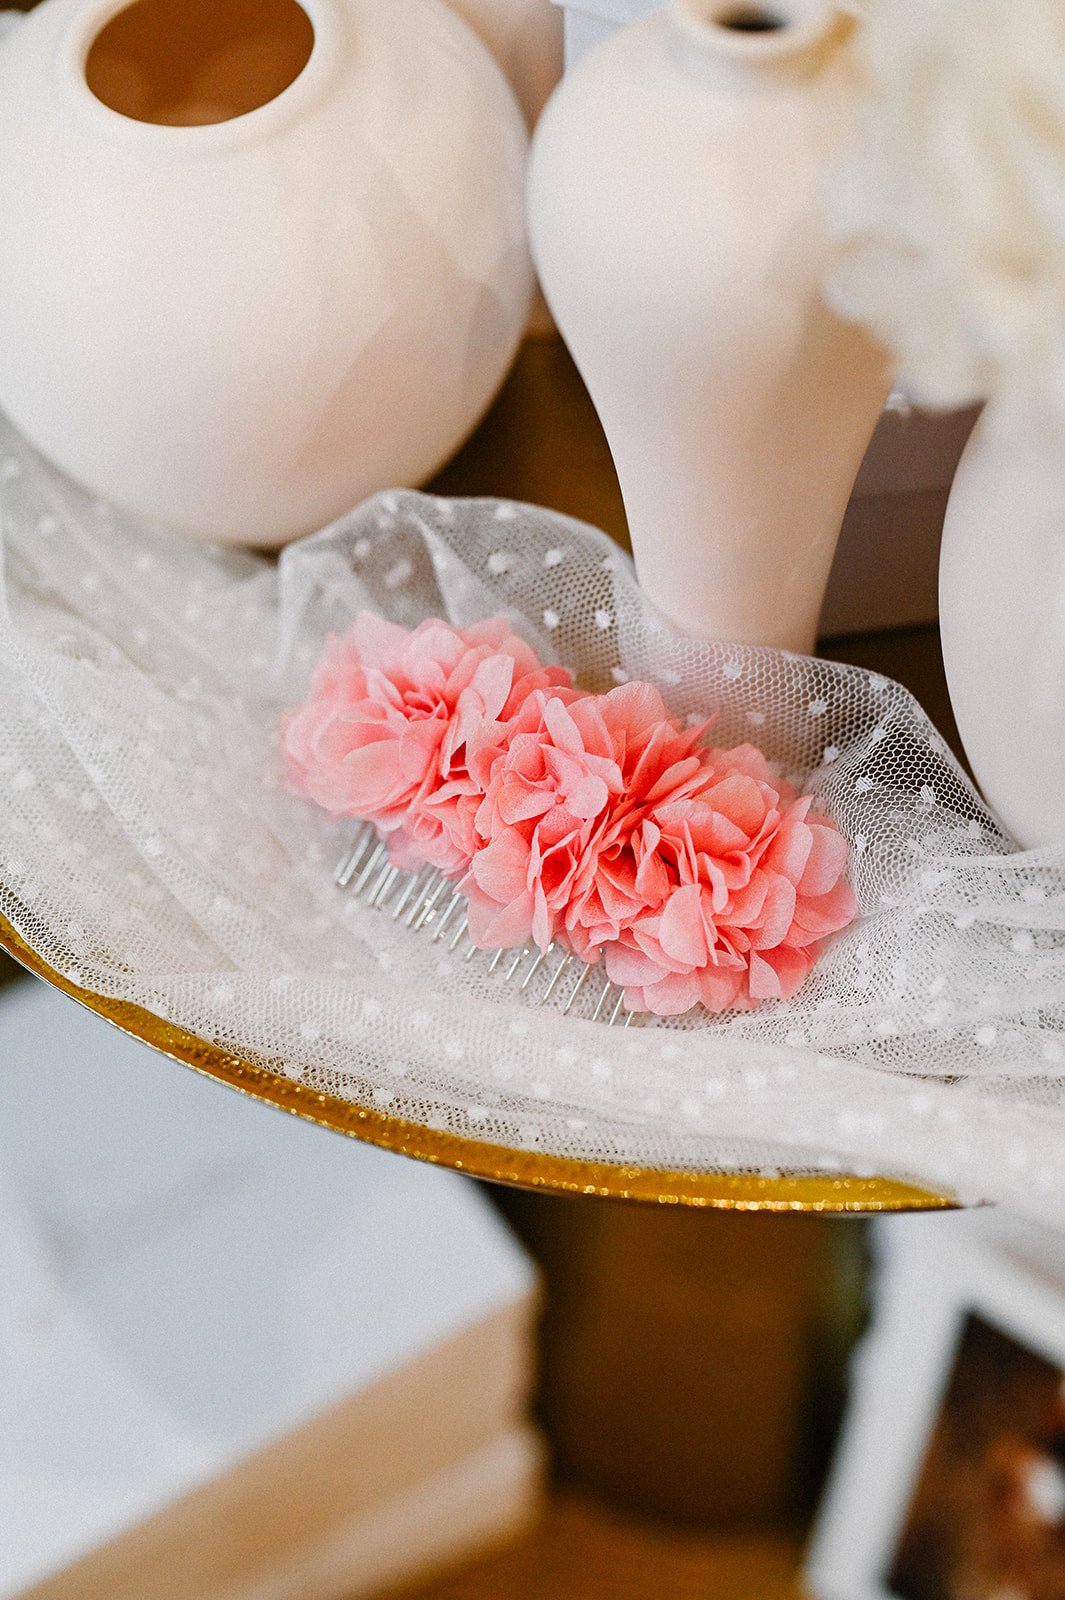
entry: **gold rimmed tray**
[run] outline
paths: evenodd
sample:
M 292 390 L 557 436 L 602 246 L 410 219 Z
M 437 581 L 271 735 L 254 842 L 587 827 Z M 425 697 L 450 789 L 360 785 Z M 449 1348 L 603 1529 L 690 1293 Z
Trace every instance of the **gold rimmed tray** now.
M 882 1177 L 797 1175 L 766 1176 L 753 1173 L 677 1172 L 583 1161 L 508 1148 L 425 1127 L 310 1088 L 248 1062 L 129 1002 L 114 1000 L 77 986 L 54 970 L 0 914 L 0 947 L 23 967 L 131 1035 L 176 1061 L 251 1097 L 370 1144 L 497 1183 L 546 1192 L 579 1194 L 683 1206 L 745 1211 L 851 1213 L 948 1209 L 957 1203 L 950 1197 Z
M 672 1171 L 559 1157 L 492 1144 L 427 1127 L 315 1090 L 238 1057 L 137 1006 L 82 989 L 60 975 L 0 915 L 0 947 L 24 967 L 130 1034 L 175 1060 L 256 1098 L 366 1142 L 489 1180 L 531 1190 L 636 1199 L 660 1204 L 722 1209 L 851 1213 L 951 1208 L 952 1197 L 886 1178 L 833 1175 L 765 1176 L 755 1172 Z M 557 338 L 527 340 L 494 406 L 458 456 L 427 486 L 433 493 L 454 496 L 494 495 L 551 507 L 602 528 L 625 545 L 625 515 L 606 442 L 575 368 Z M 908 634 L 847 642 L 828 653 L 908 681 L 914 642 Z M 942 725 L 948 714 L 945 691 L 928 705 Z M 942 676 L 924 674 L 917 686 L 924 701 Z

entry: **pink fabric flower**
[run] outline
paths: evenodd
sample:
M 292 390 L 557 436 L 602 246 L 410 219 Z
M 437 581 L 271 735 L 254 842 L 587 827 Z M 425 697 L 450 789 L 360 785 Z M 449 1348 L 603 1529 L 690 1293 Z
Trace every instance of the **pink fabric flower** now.
M 857 902 L 842 877 L 849 849 L 833 823 L 770 771 L 763 754 L 748 744 L 724 751 L 699 744 L 708 724 L 682 729 L 651 684 L 629 683 L 600 696 L 575 690 L 565 669 L 544 667 L 501 617 L 461 630 L 430 618 L 412 632 L 363 612 L 346 635 L 329 639 L 306 704 L 287 716 L 282 741 L 288 782 L 334 813 L 370 820 L 389 837 L 390 857 L 404 869 L 428 863 L 462 881 L 471 939 L 481 948 L 560 942 L 591 964 L 603 956 L 610 979 L 624 988 L 627 1007 L 671 1016 L 699 1004 L 716 1013 L 795 994 L 826 938 L 853 919 Z
M 585 874 L 569 905 L 566 927 L 571 945 L 587 960 L 604 951 L 608 976 L 625 989 L 627 1008 L 679 1015 L 698 1002 L 711 1011 L 749 1009 L 762 1000 L 793 996 L 812 966 L 824 937 L 848 924 L 857 910 L 852 890 L 842 879 L 849 846 L 829 819 L 811 813 L 812 796 L 796 797 L 789 785 L 771 776 L 762 754 L 750 746 L 699 751 L 701 770 L 678 784 L 657 786 L 646 800 L 610 818 L 587 858 Z
M 371 613 L 362 612 L 345 635 L 328 639 L 306 703 L 285 718 L 282 740 L 286 781 L 334 814 L 371 820 L 390 838 L 390 852 L 397 865 L 408 867 L 428 862 L 453 875 L 467 866 L 472 815 L 484 791 L 468 767 L 467 748 L 484 752 L 504 738 L 504 728 L 533 692 L 576 694 L 566 669 L 541 666 L 533 650 L 512 632 L 504 618 L 492 618 L 462 630 L 429 618 L 411 632 Z
M 703 727 L 682 732 L 668 716 L 658 691 L 648 684 L 630 683 L 608 693 L 571 700 L 533 694 L 508 729 L 507 743 L 492 758 L 483 800 L 475 813 L 472 864 L 462 887 L 469 900 L 469 937 L 482 948 L 517 945 L 533 939 L 543 950 L 568 925 L 567 914 L 574 895 L 579 893 L 607 819 L 674 788 L 700 767 L 692 751 Z

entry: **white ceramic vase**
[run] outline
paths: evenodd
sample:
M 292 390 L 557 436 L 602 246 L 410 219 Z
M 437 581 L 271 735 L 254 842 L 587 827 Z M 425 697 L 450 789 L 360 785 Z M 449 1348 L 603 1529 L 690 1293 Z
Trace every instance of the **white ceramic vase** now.
M 541 118 L 532 150 L 529 192 L 530 236 L 543 290 L 598 409 L 618 470 L 639 578 L 652 602 L 689 634 L 810 651 L 834 549 L 853 480 L 891 384 L 885 355 L 869 336 L 828 309 L 819 289 L 831 252 L 822 218 L 821 180 L 851 125 L 859 78 L 847 43 L 851 24 L 829 0 L 774 0 L 770 11 L 738 0 L 675 0 L 671 8 L 623 29 L 569 72 Z
M 480 41 L 440 0 L 139 0 L 44 0 L 0 47 L 0 404 L 33 443 L 76 479 L 133 512 L 213 540 L 272 545 L 316 528 L 381 486 L 418 483 L 446 459 L 476 423 L 505 374 L 525 323 L 532 280 L 524 234 L 525 129 L 513 95 Z
M 987 802 L 1010 833 L 1026 848 L 1065 841 L 1065 441 L 1025 410 L 991 404 L 976 424 L 956 473 L 947 504 L 940 563 L 940 624 L 945 668 L 954 715 L 972 770 Z

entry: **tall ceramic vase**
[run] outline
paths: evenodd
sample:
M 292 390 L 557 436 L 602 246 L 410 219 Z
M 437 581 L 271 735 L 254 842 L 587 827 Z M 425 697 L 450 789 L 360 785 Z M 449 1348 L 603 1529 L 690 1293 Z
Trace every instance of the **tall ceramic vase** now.
M 509 86 L 478 38 L 438 0 L 43 0 L 0 46 L 0 404 L 36 446 L 92 490 L 137 513 L 211 539 L 271 545 L 321 526 L 376 489 L 421 481 L 453 451 L 479 419 L 507 370 L 525 324 L 532 279 L 524 228 L 525 127 Z
M 528 199 L 533 254 L 549 304 L 597 406 L 618 470 L 640 582 L 662 613 L 692 635 L 810 650 L 838 534 L 854 478 L 891 383 L 886 357 L 870 336 L 833 313 L 818 288 L 831 253 L 822 221 L 821 178 L 850 128 L 858 82 L 848 43 L 851 24 L 829 0 L 775 0 L 770 9 L 738 0 L 675 0 L 670 9 L 625 28 L 568 74 L 543 114 L 533 146 Z
M 955 717 L 972 769 L 987 801 L 1010 833 L 1026 847 L 1065 842 L 1065 440 L 1024 410 L 995 403 L 987 408 L 970 437 L 951 487 L 944 527 L 940 571 L 940 621 L 945 669 Z

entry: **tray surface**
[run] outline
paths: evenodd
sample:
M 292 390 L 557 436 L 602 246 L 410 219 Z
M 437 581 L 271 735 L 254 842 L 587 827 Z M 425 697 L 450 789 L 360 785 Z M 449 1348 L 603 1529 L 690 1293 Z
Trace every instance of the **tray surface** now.
M 134 1037 L 175 1060 L 244 1093 L 333 1130 L 395 1152 L 451 1168 L 476 1177 L 521 1188 L 722 1209 L 846 1213 L 946 1209 L 955 1205 L 954 1199 L 881 1177 L 738 1174 L 675 1172 L 579 1161 L 483 1143 L 415 1124 L 309 1088 L 247 1062 L 136 1006 L 83 990 L 54 971 L 0 915 L 0 947 L 25 968 Z

